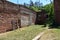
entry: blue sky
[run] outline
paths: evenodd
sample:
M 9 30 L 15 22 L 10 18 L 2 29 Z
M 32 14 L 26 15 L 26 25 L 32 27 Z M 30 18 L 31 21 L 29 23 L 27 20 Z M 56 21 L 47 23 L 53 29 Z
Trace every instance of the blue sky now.
M 40 1 L 42 4 L 43 2 L 43 5 L 49 4 L 50 2 L 50 0 L 41 0 Z M 24 2 L 29 4 L 29 2 L 30 0 L 18 0 L 19 4 L 23 4 Z M 14 3 L 17 3 L 17 0 L 7 0 Z M 40 0 L 38 0 L 33 0 L 31 1 L 35 2 Z M 52 0 L 52 1 L 53 1 L 54 0 Z

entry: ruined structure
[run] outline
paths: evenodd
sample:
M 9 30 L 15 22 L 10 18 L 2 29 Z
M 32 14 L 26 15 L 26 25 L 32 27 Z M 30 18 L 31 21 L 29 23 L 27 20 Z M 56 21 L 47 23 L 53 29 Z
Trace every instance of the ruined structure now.
M 40 10 L 42 11 L 37 12 L 36 17 L 36 22 L 34 23 L 39 24 L 41 25 L 46 23 L 47 17 L 48 19 L 47 12 L 44 10 Z
M 55 17 L 55 21 L 59 26 L 60 24 L 60 0 L 54 0 L 54 5 Z
M 4 32 L 12 30 L 25 26 L 31 25 L 35 23 L 36 13 L 32 10 L 25 7 L 21 5 L 15 4 L 5 0 L 0 0 L 0 32 Z

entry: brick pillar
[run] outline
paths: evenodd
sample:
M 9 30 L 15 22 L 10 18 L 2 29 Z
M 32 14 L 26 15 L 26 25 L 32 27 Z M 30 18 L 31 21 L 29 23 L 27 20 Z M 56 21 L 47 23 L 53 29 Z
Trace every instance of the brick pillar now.
M 60 25 L 60 0 L 54 0 L 54 7 L 55 15 L 55 19 L 56 23 Z

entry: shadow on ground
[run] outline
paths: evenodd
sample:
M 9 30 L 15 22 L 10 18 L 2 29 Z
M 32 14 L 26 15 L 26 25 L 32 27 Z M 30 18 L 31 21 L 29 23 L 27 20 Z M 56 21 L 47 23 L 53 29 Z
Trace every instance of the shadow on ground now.
M 49 24 L 49 29 L 53 28 L 52 29 L 54 28 L 59 29 L 60 29 L 60 25 L 54 22 L 55 23 Z
M 51 29 L 60 29 L 60 25 L 56 23 L 51 23 L 53 24 L 48 24 L 48 28 Z M 37 25 L 44 25 L 41 27 L 47 27 L 47 24 L 34 24 Z

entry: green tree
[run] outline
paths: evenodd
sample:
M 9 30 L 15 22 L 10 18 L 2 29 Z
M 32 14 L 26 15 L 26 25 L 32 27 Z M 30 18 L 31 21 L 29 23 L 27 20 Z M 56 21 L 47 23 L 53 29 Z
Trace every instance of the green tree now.
M 51 3 L 44 6 L 44 8 L 47 12 L 49 21 L 50 22 L 52 23 L 54 19 L 54 5 L 52 1 Z

